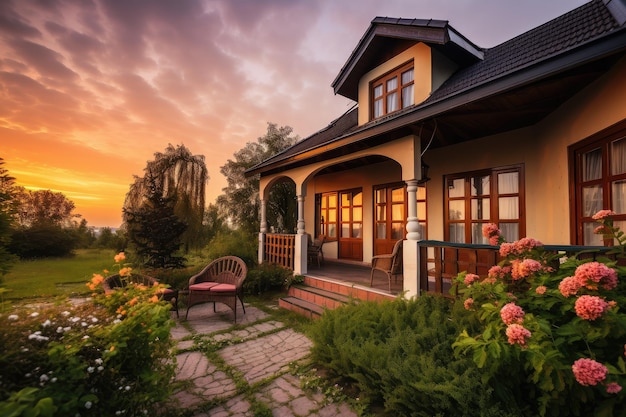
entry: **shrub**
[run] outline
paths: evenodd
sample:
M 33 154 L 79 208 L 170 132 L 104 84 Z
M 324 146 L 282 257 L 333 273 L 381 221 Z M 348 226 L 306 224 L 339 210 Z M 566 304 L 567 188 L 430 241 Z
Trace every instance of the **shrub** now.
M 424 416 L 446 415 L 465 416 L 512 416 L 521 414 L 508 414 L 493 402 L 491 389 L 480 382 L 480 375 L 477 368 L 470 359 L 455 357 L 451 346 L 466 320 L 467 313 L 461 309 L 453 310 L 451 302 L 442 297 L 427 295 L 411 300 L 398 299 L 392 302 L 375 303 L 363 302 L 328 311 L 314 323 L 310 334 L 313 341 L 312 355 L 315 362 L 357 385 L 359 396 L 374 404 L 382 403 L 386 412 L 401 415 Z
M 71 229 L 64 229 L 58 226 L 52 225 L 39 224 L 29 228 L 22 228 L 15 230 L 11 238 L 11 242 L 8 247 L 9 251 L 17 255 L 21 258 L 59 257 L 69 255 L 77 247 L 78 241 Z
M 501 243 L 500 254 L 504 259 L 500 264 L 491 268 L 487 277 L 463 273 L 457 278 L 464 299 L 459 301 L 482 323 L 476 331 L 467 329 L 461 333 L 454 346 L 457 354 L 471 356 L 504 403 L 526 405 L 528 415 L 553 416 L 586 415 L 603 416 L 624 415 L 625 394 L 621 387 L 626 383 L 625 349 L 626 335 L 626 315 L 620 309 L 626 302 L 626 270 L 608 258 L 580 259 L 546 252 L 540 242 L 528 237 L 513 243 L 504 243 L 498 235 L 496 243 Z M 598 220 L 604 223 L 600 230 L 616 238 L 620 244 L 613 252 L 624 253 L 623 233 L 613 228 L 608 219 L 599 215 Z M 492 225 L 483 232 L 492 239 L 497 228 Z
M 168 398 L 171 380 L 174 375 L 175 365 L 170 356 L 171 341 L 170 336 L 170 304 L 157 300 L 158 287 L 148 288 L 137 286 L 130 286 L 106 295 L 100 294 L 80 305 L 65 304 L 57 306 L 23 308 L 0 314 L 0 368 L 2 372 L 0 380 L 0 415 L 24 416 L 37 415 L 127 416 L 154 415 L 163 408 L 161 402 Z
M 293 271 L 279 265 L 264 263 L 254 268 L 249 270 L 245 281 L 244 282 L 244 291 L 249 294 L 260 294 L 271 290 L 284 289 L 291 282 L 293 275 Z
M 209 260 L 213 260 L 223 256 L 236 256 L 242 259 L 250 269 L 258 264 L 257 252 L 258 250 L 258 241 L 256 237 L 239 230 L 218 234 L 209 244 L 207 250 L 207 255 Z

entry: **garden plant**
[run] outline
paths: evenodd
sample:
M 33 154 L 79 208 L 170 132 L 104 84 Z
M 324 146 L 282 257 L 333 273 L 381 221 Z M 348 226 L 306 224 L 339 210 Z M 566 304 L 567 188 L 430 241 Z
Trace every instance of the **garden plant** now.
M 64 302 L 53 305 L 25 305 L 0 312 L 0 416 L 135 416 L 163 414 L 163 401 L 168 398 L 176 364 L 170 356 L 171 343 L 170 330 L 173 322 L 170 317 L 170 304 L 159 300 L 160 286 L 146 287 L 129 283 L 125 288 L 105 294 L 100 284 L 105 277 L 96 273 L 87 285 L 95 293 L 83 303 Z M 123 265 L 123 254 L 118 254 L 115 261 L 120 274 L 126 276 L 132 273 L 132 268 Z
M 622 388 L 626 382 L 626 314 L 620 309 L 626 304 L 626 269 L 617 263 L 623 258 L 626 241 L 623 232 L 613 226 L 611 211 L 603 210 L 593 216 L 600 224 L 596 232 L 604 235 L 605 241 L 617 242 L 605 255 L 594 258 L 584 252 L 573 257 L 547 251 L 540 242 L 531 238 L 524 238 L 507 244 L 495 224 L 487 224 L 482 233 L 499 247 L 500 263 L 490 269 L 487 278 L 464 272 L 457 278 L 464 307 L 475 314 L 478 325 L 461 333 L 454 345 L 455 352 L 461 357 L 469 355 L 483 372 L 483 381 L 491 385 L 502 403 L 523 411 L 524 415 L 555 416 L 626 416 L 625 392 Z

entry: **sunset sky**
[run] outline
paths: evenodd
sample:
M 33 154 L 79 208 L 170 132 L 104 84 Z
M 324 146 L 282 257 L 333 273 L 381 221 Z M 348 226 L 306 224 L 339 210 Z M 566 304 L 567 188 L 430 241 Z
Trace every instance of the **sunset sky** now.
M 349 109 L 353 102 L 334 94 L 330 85 L 375 16 L 446 19 L 452 26 L 480 47 L 491 47 L 587 2 L 583 0 L 168 0 L 0 0 L 0 156 L 17 184 L 33 190 L 48 189 L 65 194 L 90 226 L 120 226 L 123 200 L 135 175 L 142 176 L 147 161 L 170 145 L 184 144 L 194 155 L 204 155 L 210 178 L 207 189 L 207 202 L 213 202 L 227 182 L 219 170 L 241 147 L 265 134 L 268 122 L 291 127 L 302 139 L 320 129 Z

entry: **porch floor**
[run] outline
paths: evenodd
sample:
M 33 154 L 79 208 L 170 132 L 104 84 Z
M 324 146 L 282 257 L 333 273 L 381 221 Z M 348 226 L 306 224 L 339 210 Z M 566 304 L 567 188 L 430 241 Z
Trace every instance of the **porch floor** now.
M 327 260 L 319 267 L 316 265 L 309 265 L 309 270 L 305 275 L 309 277 L 322 278 L 357 285 L 366 289 L 372 289 L 376 291 L 396 296 L 401 294 L 403 290 L 403 279 L 402 274 L 392 278 L 391 293 L 389 289 L 387 275 L 381 271 L 375 271 L 373 286 L 370 288 L 370 281 L 371 267 L 367 264 L 347 262 L 343 262 L 335 260 Z

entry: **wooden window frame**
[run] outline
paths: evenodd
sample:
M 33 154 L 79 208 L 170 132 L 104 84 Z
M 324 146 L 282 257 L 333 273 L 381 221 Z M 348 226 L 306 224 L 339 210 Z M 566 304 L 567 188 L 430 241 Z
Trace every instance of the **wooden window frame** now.
M 518 238 L 526 237 L 525 194 L 525 185 L 524 164 L 514 165 L 474 171 L 452 174 L 444 176 L 444 223 L 444 240 L 450 241 L 450 224 L 464 224 L 464 243 L 472 243 L 472 223 L 493 223 L 497 224 L 506 223 L 518 223 Z M 489 192 L 481 195 L 490 197 L 489 217 L 482 219 L 471 219 L 471 206 L 472 198 L 477 196 L 471 196 L 471 179 L 480 176 L 490 176 L 490 185 Z M 508 172 L 518 172 L 519 187 L 518 193 L 508 194 L 499 194 L 497 178 L 499 174 L 507 173 Z M 518 196 L 518 219 L 499 219 L 499 197 Z M 456 197 L 450 198 L 447 186 L 449 182 L 457 179 L 463 179 L 465 188 L 463 197 Z M 464 201 L 464 218 L 457 220 L 451 220 L 449 210 L 451 200 Z M 510 239 L 510 237 L 504 236 L 505 238 Z
M 413 61 L 409 61 L 391 71 L 376 79 L 370 83 L 370 120 L 378 119 L 392 113 L 402 110 L 402 92 L 404 88 L 414 85 L 415 81 L 415 71 L 413 74 L 413 79 L 409 82 L 405 84 L 402 84 L 402 74 L 407 71 L 412 69 L 414 71 L 414 65 Z M 387 97 L 393 93 L 397 93 L 396 104 L 396 110 L 389 111 L 387 107 Z M 397 77 L 398 81 L 396 89 L 387 92 L 387 82 L 395 77 Z M 383 109 L 381 114 L 377 116 L 375 114 L 375 103 L 378 99 L 382 100 Z M 382 95 L 375 97 L 375 90 L 378 86 L 382 86 Z
M 570 206 L 570 243 L 576 245 L 585 245 L 583 227 L 585 223 L 593 222 L 592 216 L 583 216 L 582 190 L 584 186 L 597 184 L 602 186 L 603 202 L 603 209 L 611 209 L 613 197 L 611 183 L 617 180 L 626 180 L 626 173 L 614 175 L 611 172 L 611 158 L 610 143 L 620 139 L 626 137 L 626 121 L 622 121 L 568 147 L 569 183 L 570 201 L 574 201 Z M 583 181 L 582 157 L 586 152 L 600 147 L 602 154 L 602 175 L 600 179 Z M 618 214 L 612 217 L 617 221 L 626 221 L 626 214 Z M 609 241 L 604 244 L 611 244 Z
M 321 234 L 325 235 L 327 241 L 334 241 L 338 239 L 340 231 L 339 226 L 339 191 L 320 193 L 316 195 L 316 205 L 315 210 L 316 214 L 315 235 L 317 236 Z M 328 210 L 334 209 L 336 214 L 335 216 L 336 220 L 333 222 L 328 221 Z M 334 224 L 336 236 L 330 237 L 327 233 L 331 224 Z M 332 196 L 335 196 L 335 206 L 331 207 L 329 203 Z M 325 210 L 322 206 L 322 199 L 326 199 L 327 204 Z

